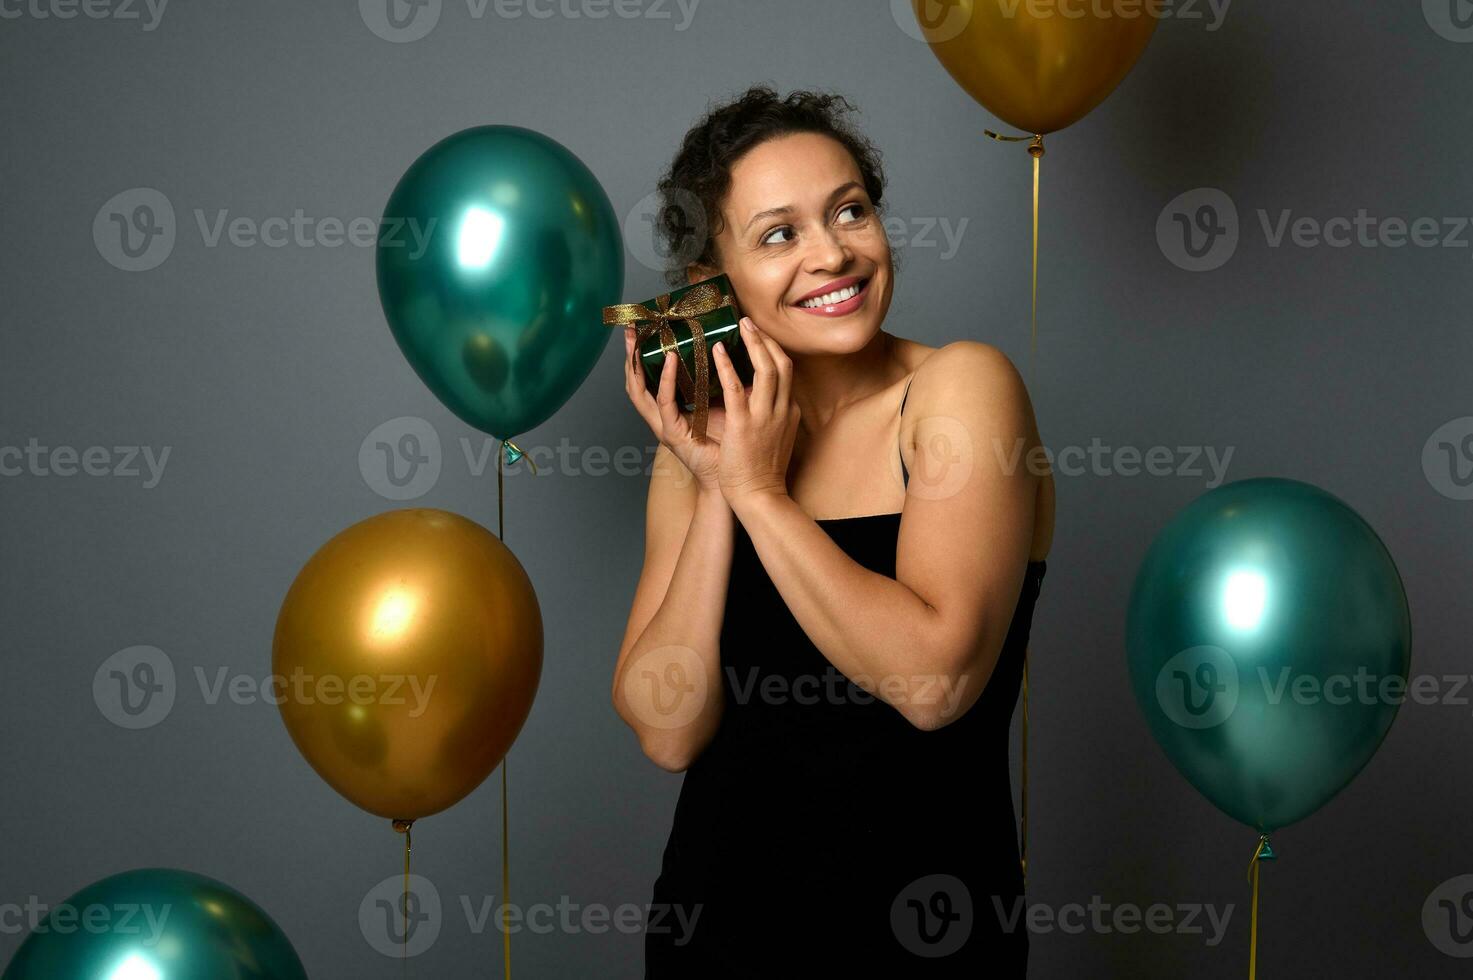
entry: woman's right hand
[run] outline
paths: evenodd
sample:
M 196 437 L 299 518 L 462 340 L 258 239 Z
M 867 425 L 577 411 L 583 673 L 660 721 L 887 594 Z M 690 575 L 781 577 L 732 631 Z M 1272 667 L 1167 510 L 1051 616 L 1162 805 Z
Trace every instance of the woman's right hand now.
M 701 489 L 719 493 L 718 467 L 720 450 L 719 440 L 724 428 L 724 409 L 718 404 L 711 404 L 708 409 L 706 438 L 695 439 L 689 416 L 681 412 L 675 401 L 678 393 L 676 356 L 667 352 L 657 395 L 650 395 L 645 382 L 645 372 L 634 356 L 634 327 L 625 326 L 625 355 L 626 390 L 634 406 L 661 444 L 665 445 L 693 475 Z

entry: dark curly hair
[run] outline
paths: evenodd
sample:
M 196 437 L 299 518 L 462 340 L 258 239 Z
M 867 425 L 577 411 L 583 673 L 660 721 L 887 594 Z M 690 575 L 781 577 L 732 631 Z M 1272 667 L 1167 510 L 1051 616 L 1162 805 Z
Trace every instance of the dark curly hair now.
M 843 117 L 856 108 L 841 95 L 799 90 L 783 98 L 767 85 L 755 85 L 733 100 L 713 108 L 685 135 L 678 153 L 657 187 L 660 202 L 655 231 L 675 265 L 665 271 L 666 280 L 673 288 L 686 284 L 686 267 L 693 263 L 716 269 L 714 238 L 720 234 L 721 204 L 730 187 L 732 168 L 747 151 L 773 138 L 794 133 L 817 133 L 836 139 L 852 155 L 877 215 L 881 213 L 885 182 L 879 150 Z

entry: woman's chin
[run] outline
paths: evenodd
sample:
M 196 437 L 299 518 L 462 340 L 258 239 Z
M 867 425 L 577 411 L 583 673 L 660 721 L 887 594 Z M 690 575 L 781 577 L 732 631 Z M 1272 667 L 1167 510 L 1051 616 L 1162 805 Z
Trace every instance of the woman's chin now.
M 792 324 L 791 335 L 800 339 L 801 344 L 790 351 L 811 354 L 844 354 L 857 352 L 865 348 L 880 331 L 880 327 L 873 317 L 863 316 L 832 318 L 818 317 L 795 311 L 788 321 Z

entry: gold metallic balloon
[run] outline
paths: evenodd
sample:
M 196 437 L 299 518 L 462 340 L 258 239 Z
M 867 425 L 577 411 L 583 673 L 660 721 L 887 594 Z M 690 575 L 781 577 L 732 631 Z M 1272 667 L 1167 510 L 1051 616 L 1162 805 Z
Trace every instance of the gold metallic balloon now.
M 1152 35 L 1158 18 L 1153 0 L 912 0 L 913 11 L 932 52 L 963 89 L 996 117 L 1033 135 L 1059 130 L 1080 119 L 1108 96 L 1134 65 Z
M 328 541 L 302 568 L 283 602 L 275 629 L 273 659 L 275 692 L 288 731 L 305 758 L 329 785 L 364 810 L 389 819 L 414 820 L 450 807 L 477 787 L 503 759 L 529 714 L 541 673 L 543 636 L 539 604 L 527 574 L 500 539 L 475 522 L 442 510 L 412 508 L 385 512 L 347 528 Z

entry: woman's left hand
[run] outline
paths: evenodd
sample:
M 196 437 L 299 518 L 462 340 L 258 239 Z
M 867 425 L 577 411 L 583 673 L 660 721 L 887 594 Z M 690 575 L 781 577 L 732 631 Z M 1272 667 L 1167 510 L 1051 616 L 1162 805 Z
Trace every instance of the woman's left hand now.
M 713 348 L 713 359 L 720 379 L 725 416 L 718 469 L 719 483 L 724 496 L 733 509 L 756 494 L 787 495 L 787 472 L 799 420 L 799 410 L 791 395 L 792 362 L 780 346 L 757 327 L 749 316 L 741 319 L 743 342 L 754 368 L 753 384 L 749 390 L 743 384 L 722 344 Z

